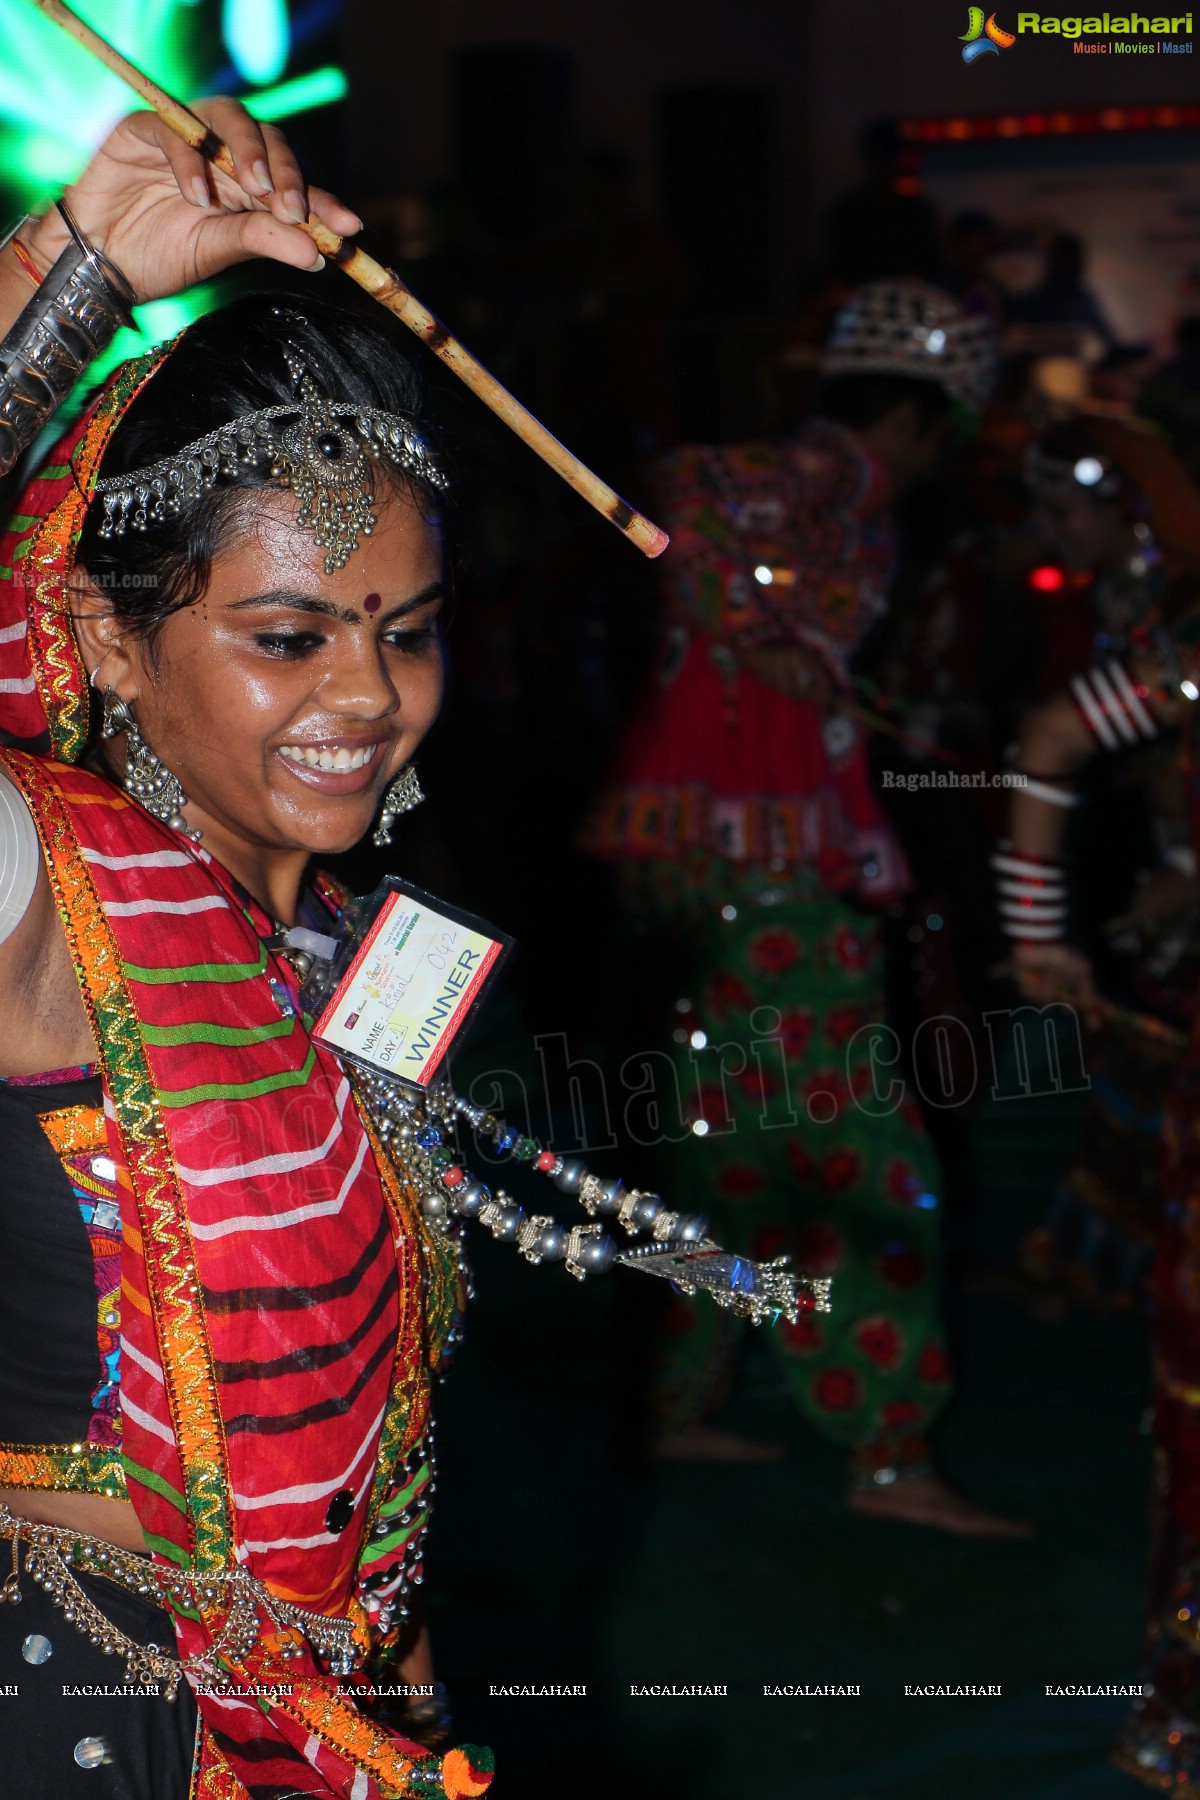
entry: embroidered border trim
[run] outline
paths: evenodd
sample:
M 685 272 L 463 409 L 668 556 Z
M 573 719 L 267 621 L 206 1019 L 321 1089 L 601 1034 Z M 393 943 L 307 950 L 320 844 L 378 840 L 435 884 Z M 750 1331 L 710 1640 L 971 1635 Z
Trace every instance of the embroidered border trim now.
M 28 1490 L 83 1492 L 121 1499 L 126 1496 L 125 1470 L 120 1451 L 95 1447 L 80 1442 L 72 1444 L 0 1444 L 0 1487 Z
M 99 467 L 112 433 L 137 395 L 173 350 L 175 340 L 123 366 L 107 388 L 70 459 L 75 483 L 47 515 L 29 542 L 24 567 L 29 616 L 29 649 L 41 701 L 48 720 L 51 754 L 71 763 L 80 759 L 89 731 L 89 687 L 82 664 L 67 601 L 67 584 L 74 567 L 75 551 Z
M 210 1346 L 197 1296 L 199 1288 L 185 1206 L 157 1104 L 155 1091 L 120 955 L 74 831 L 68 808 L 52 773 L 39 760 L 19 752 L 5 752 L 2 759 L 29 799 L 42 841 L 58 911 L 66 931 L 80 991 L 109 1084 L 143 1242 L 147 1292 L 162 1353 L 168 1401 L 186 1496 L 192 1566 L 198 1571 L 226 1567 L 233 1559 L 228 1462 Z
M 123 965 L 54 774 L 37 759 L 19 751 L 0 751 L 0 759 L 30 801 L 80 989 L 112 1098 L 143 1240 L 147 1286 L 163 1362 L 169 1408 L 181 1465 L 192 1545 L 191 1565 L 198 1573 L 233 1561 L 229 1466 L 187 1217 Z M 339 1692 L 312 1678 L 297 1680 L 291 1695 L 277 1695 L 272 1708 L 302 1725 L 312 1740 L 402 1797 L 430 1791 L 424 1775 L 439 1773 L 446 1795 L 482 1794 L 491 1779 L 492 1753 L 458 1747 L 443 1758 L 407 1756 L 394 1735 L 370 1722 Z M 368 1516 L 375 1521 L 400 1458 L 427 1426 L 431 1377 L 424 1354 L 424 1232 L 418 1208 L 364 1119 L 390 1213 L 401 1231 L 397 1260 L 401 1318 L 391 1387 Z M 278 1654 L 261 1639 L 239 1665 L 252 1679 L 279 1673 Z M 204 1628 L 214 1637 L 223 1622 L 223 1608 L 204 1608 Z M 202 1753 L 192 1782 L 195 1790 L 206 1758 Z M 215 1774 L 218 1766 L 210 1759 L 203 1775 Z M 366 1612 L 354 1601 L 364 1631 Z
M 61 1157 L 108 1150 L 107 1129 L 102 1108 L 84 1103 L 70 1106 L 38 1115 L 40 1123 L 56 1153 Z
M 373 1527 L 390 1488 L 398 1462 L 429 1428 L 431 1378 L 423 1353 L 424 1284 L 422 1268 L 423 1219 L 411 1190 L 403 1186 L 391 1158 L 386 1155 L 355 1085 L 354 1098 L 379 1173 L 387 1207 L 399 1236 L 397 1259 L 400 1317 L 391 1389 L 381 1430 L 376 1472 L 365 1520 L 364 1545 L 369 1545 Z

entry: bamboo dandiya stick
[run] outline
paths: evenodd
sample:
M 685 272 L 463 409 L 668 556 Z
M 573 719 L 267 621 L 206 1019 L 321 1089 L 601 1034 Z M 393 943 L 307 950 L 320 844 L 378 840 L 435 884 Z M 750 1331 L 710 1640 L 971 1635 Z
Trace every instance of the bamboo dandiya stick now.
M 637 511 L 572 454 L 491 375 L 409 289 L 398 276 L 359 247 L 337 235 L 311 212 L 303 228 L 325 256 L 418 336 L 505 424 L 587 501 L 651 559 L 660 555 L 670 542 L 667 534 Z M 170 130 L 228 176 L 237 179 L 230 150 L 198 116 L 159 87 L 59 0 L 33 0 L 33 4 L 130 86 L 162 118 Z
M 964 756 L 923 739 L 890 720 L 870 707 L 858 704 L 836 695 L 829 702 L 829 711 L 844 713 L 856 719 L 871 731 L 891 737 L 909 749 L 917 752 L 928 759 L 939 761 L 958 768 L 967 768 L 967 760 Z

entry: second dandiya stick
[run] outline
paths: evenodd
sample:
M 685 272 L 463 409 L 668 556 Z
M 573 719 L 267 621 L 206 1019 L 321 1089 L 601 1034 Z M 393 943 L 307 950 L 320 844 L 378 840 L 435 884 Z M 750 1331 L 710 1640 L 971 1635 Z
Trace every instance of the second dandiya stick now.
M 648 557 L 658 557 L 670 543 L 667 533 L 637 511 L 570 452 L 480 364 L 439 319 L 424 306 L 395 272 L 337 234 L 311 212 L 303 228 L 323 254 L 419 337 L 509 428 Z M 172 132 L 232 179 L 237 179 L 229 147 L 190 109 L 165 92 L 59 0 L 32 0 L 33 4 L 109 68 L 146 101 Z M 266 211 L 267 202 L 255 200 Z

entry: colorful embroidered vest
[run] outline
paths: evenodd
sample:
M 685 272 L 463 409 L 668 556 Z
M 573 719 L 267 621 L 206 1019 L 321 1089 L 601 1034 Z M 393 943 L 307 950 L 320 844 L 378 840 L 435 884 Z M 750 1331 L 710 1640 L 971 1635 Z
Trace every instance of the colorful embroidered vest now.
M 181 1657 L 206 1656 L 233 1681 L 292 1685 L 273 1700 L 198 1697 L 204 1726 L 195 1793 L 232 1800 L 250 1785 L 313 1795 L 481 1794 L 489 1760 L 452 1750 L 434 1773 L 425 1752 L 368 1721 L 320 1668 L 307 1644 L 260 1615 L 257 1641 L 242 1655 L 230 1649 L 230 1587 L 215 1576 L 242 1567 L 283 1602 L 354 1621 L 361 1644 L 413 1564 L 426 1509 L 430 1380 L 455 1306 L 453 1263 L 443 1243 L 429 1238 L 410 1190 L 381 1151 L 341 1065 L 307 1036 L 291 970 L 264 949 L 273 924 L 205 853 L 159 824 L 102 777 L 8 750 L 0 760 L 26 796 L 35 819 L 98 1051 L 121 1216 L 120 1465 L 109 1447 L 43 1447 L 36 1467 L 0 1449 L 0 1484 L 78 1486 L 112 1493 L 118 1469 L 156 1562 L 215 1577 L 209 1598 L 172 1607 Z

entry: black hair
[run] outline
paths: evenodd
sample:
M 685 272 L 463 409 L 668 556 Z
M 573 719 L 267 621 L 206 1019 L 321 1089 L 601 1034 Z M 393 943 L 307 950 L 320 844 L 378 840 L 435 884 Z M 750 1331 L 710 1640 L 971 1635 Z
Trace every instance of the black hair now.
M 894 118 L 876 117 L 867 122 L 860 133 L 859 140 L 860 153 L 869 168 L 887 168 L 894 164 L 904 146 L 904 141 L 898 121 Z
M 283 302 L 278 294 L 251 294 L 197 320 L 142 390 L 114 432 L 100 468 L 101 478 L 128 473 L 164 458 L 238 417 L 294 400 L 296 391 L 282 350 L 285 341 L 297 346 L 323 394 L 335 400 L 403 416 L 439 459 L 420 376 L 386 324 L 306 295 L 300 306 Z M 208 585 L 213 558 L 238 524 L 245 493 L 272 485 L 266 465 L 240 467 L 164 520 L 106 539 L 99 535 L 105 512 L 99 497 L 89 506 L 76 561 L 109 598 L 119 619 L 152 643 L 167 616 L 197 600 Z M 368 463 L 371 477 L 412 493 L 427 518 L 440 519 L 446 500 L 419 477 L 381 460 Z
M 1086 262 L 1086 246 L 1084 240 L 1076 234 L 1065 232 L 1057 234 L 1052 240 L 1047 251 L 1048 261 L 1060 270 L 1082 276 Z
M 916 408 L 921 429 L 927 429 L 950 413 L 955 405 L 952 397 L 940 383 L 902 374 L 866 371 L 861 373 L 838 374 L 823 381 L 815 393 L 814 409 L 819 416 L 854 429 L 869 429 L 898 406 L 909 403 Z
M 968 209 L 957 214 L 951 221 L 948 228 L 948 236 L 953 242 L 968 237 L 996 234 L 996 226 L 993 217 L 985 211 L 977 209 Z
M 635 174 L 634 158 L 622 149 L 609 145 L 599 145 L 584 153 L 581 162 L 583 174 L 595 181 L 601 181 L 627 190 L 633 185 Z

